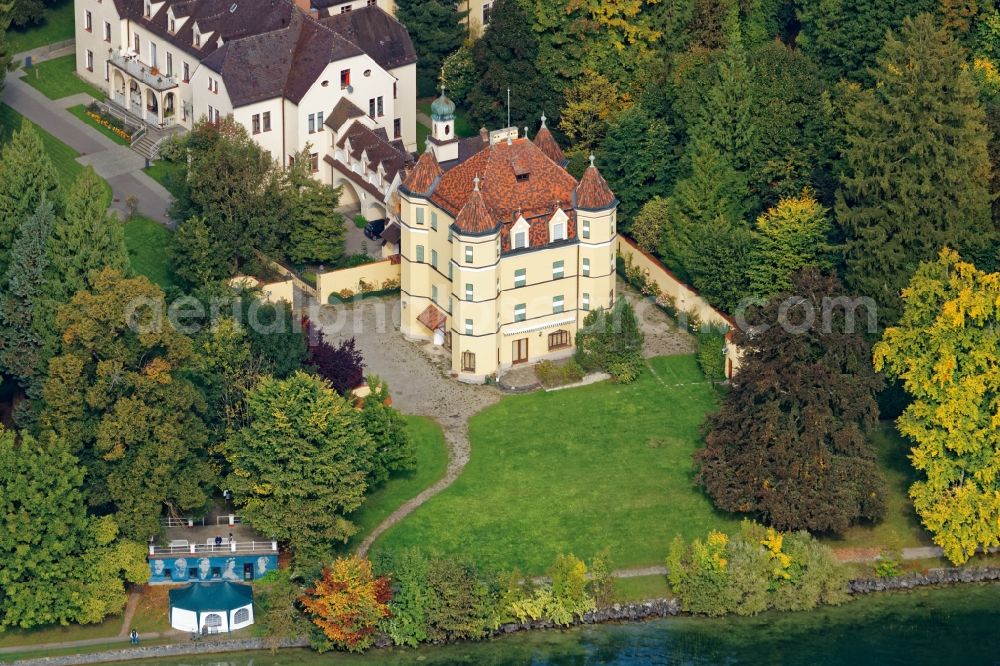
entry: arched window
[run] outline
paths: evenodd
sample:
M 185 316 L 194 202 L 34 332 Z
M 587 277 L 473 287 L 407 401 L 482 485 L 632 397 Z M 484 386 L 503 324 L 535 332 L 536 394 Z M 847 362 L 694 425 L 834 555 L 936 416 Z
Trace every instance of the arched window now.
M 204 625 L 207 630 L 211 633 L 217 632 L 222 625 L 222 619 L 220 615 L 215 613 L 211 613 L 205 616 Z
M 241 608 L 236 611 L 234 615 L 233 623 L 237 625 L 239 624 L 243 624 L 249 621 L 249 610 L 246 608 Z

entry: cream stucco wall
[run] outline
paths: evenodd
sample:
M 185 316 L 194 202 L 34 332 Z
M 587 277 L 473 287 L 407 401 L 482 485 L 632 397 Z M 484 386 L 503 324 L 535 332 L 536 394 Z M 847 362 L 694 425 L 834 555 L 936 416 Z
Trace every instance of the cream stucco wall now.
M 390 70 L 390 74 L 395 77 L 397 81 L 395 106 L 396 110 L 395 117 L 401 119 L 402 139 L 407 151 L 416 151 L 420 148 L 416 144 L 416 105 L 415 101 L 417 96 L 416 77 L 416 63 Z M 394 138 L 391 124 L 387 131 L 391 139 Z
M 378 290 L 382 289 L 387 282 L 399 282 L 401 268 L 400 264 L 385 260 L 350 268 L 322 273 L 317 275 L 317 290 L 321 304 L 329 304 L 332 295 L 338 294 L 344 290 L 349 290 L 355 294 L 362 291 L 362 281 Z

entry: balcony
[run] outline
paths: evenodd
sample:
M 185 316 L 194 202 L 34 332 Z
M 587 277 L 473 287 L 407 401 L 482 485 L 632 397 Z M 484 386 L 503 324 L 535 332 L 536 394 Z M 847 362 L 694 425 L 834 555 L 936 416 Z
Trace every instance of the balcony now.
M 113 53 L 109 54 L 109 61 L 112 65 L 126 74 L 133 79 L 158 92 L 163 92 L 178 87 L 178 81 L 177 76 L 168 76 L 144 64 L 135 56 L 124 56 L 120 53 Z

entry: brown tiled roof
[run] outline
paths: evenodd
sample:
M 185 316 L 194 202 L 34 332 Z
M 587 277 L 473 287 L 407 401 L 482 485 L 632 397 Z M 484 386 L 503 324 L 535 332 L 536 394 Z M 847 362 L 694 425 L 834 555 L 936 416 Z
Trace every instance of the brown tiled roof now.
M 579 209 L 590 210 L 603 210 L 613 207 L 617 201 L 606 181 L 592 163 L 586 170 L 574 193 L 574 206 Z
M 402 184 L 402 188 L 411 194 L 429 194 L 443 174 L 440 166 L 432 151 L 427 150 L 420 157 L 415 166 L 409 173 Z
M 362 49 L 382 67 L 387 70 L 417 62 L 417 56 L 409 35 L 405 27 L 392 16 L 376 6 L 367 6 L 344 13 L 338 13 L 319 20 L 325 25 L 331 28 Z
M 399 149 L 384 138 L 384 134 L 372 130 L 362 123 L 355 121 L 344 133 L 337 146 L 343 148 L 350 142 L 350 155 L 358 160 L 363 154 L 367 155 L 369 168 L 375 172 L 380 164 L 385 174 L 385 178 L 389 183 L 407 166 L 411 159 L 410 154 Z M 383 195 L 376 186 L 370 183 L 364 177 L 327 155 L 323 160 L 357 185 L 381 199 Z
M 328 116 L 324 124 L 334 130 L 338 130 L 349 120 L 364 116 L 365 112 L 354 104 L 346 97 L 342 97 L 335 106 Z
M 479 176 L 482 200 L 494 221 L 511 222 L 520 214 L 527 218 L 546 213 L 551 216 L 557 206 L 569 208 L 577 182 L 572 175 L 556 164 L 528 139 L 518 138 L 510 144 L 504 141 L 486 147 L 459 165 L 446 172 L 431 196 L 432 201 L 454 217 L 462 210 L 474 190 L 474 179 Z
M 431 331 L 435 331 L 444 327 L 447 320 L 446 314 L 432 303 L 418 316 L 417 320 Z
M 568 161 L 549 129 L 543 124 L 534 138 L 535 145 L 539 147 L 541 151 L 561 167 L 565 167 Z
M 477 189 L 471 195 L 455 219 L 454 226 L 462 232 L 470 234 L 483 234 L 495 231 L 497 227 L 496 221 L 492 217 L 485 204 L 481 192 Z

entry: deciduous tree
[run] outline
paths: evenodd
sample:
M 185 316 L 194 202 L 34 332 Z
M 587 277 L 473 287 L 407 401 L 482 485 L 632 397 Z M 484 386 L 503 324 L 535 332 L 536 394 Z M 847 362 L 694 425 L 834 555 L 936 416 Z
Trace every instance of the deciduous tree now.
M 826 210 L 816 200 L 810 191 L 804 191 L 799 197 L 781 199 L 776 206 L 759 216 L 756 223 L 757 238 L 750 272 L 750 281 L 753 294 L 764 298 L 791 289 L 791 275 L 805 266 L 814 266 L 824 269 L 832 268 L 829 253 L 829 239 L 832 229 Z
M 321 578 L 300 598 L 300 602 L 315 625 L 321 629 L 327 641 L 334 647 L 354 652 L 360 652 L 371 646 L 379 623 L 390 615 L 389 605 L 392 595 L 388 577 L 374 577 L 370 561 L 353 556 L 337 558 L 330 567 L 323 570 Z
M 887 329 L 874 350 L 875 368 L 901 380 L 912 400 L 897 421 L 897 427 L 914 445 L 909 456 L 920 477 L 909 489 L 917 514 L 951 561 L 960 565 L 978 550 L 1000 545 L 1000 478 L 997 473 L 996 408 L 1000 387 L 994 360 L 1000 353 L 1000 308 L 1000 274 L 983 272 L 961 258 L 954 250 L 943 250 L 936 261 L 922 263 L 905 291 L 903 314 L 897 325 Z
M 291 260 L 298 263 L 312 262 L 334 264 L 344 256 L 345 230 L 344 216 L 337 211 L 341 190 L 313 181 L 301 186 L 294 212 L 294 225 L 289 237 L 288 255 Z
M 762 308 L 751 310 L 746 319 L 759 330 L 734 332 L 736 345 L 743 350 L 741 369 L 719 412 L 707 419 L 706 447 L 696 453 L 697 478 L 720 509 L 753 514 L 779 529 L 805 529 L 821 532 L 841 532 L 858 520 L 880 520 L 884 512 L 885 482 L 868 436 L 879 421 L 876 394 L 883 384 L 871 369 L 865 335 L 848 302 L 833 301 L 845 295 L 839 281 L 810 268 L 793 276 L 791 292 L 774 297 Z
M 385 382 L 376 376 L 368 377 L 369 395 L 365 397 L 361 413 L 365 429 L 373 440 L 375 451 L 369 484 L 374 486 L 387 480 L 392 473 L 415 469 L 416 465 L 415 449 L 406 428 L 406 422 L 400 412 L 391 407 L 389 389 Z
M 360 413 L 321 379 L 299 371 L 285 380 L 263 377 L 247 398 L 249 425 L 233 433 L 224 444 L 223 452 L 232 470 L 226 482 L 243 517 L 262 533 L 289 542 L 301 561 L 319 561 L 330 552 L 335 541 L 345 542 L 357 529 L 346 517 L 362 504 L 374 458 L 374 444 L 365 429 Z

